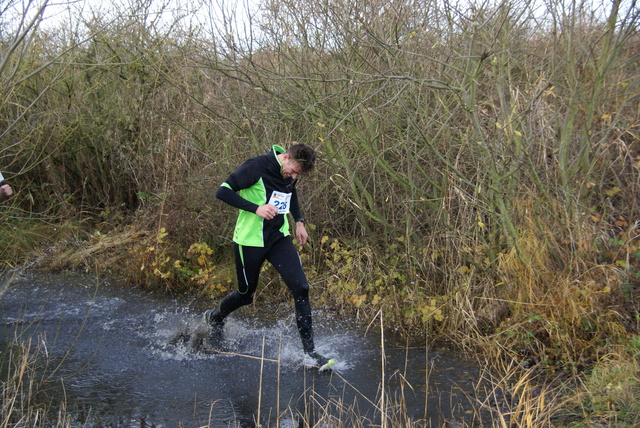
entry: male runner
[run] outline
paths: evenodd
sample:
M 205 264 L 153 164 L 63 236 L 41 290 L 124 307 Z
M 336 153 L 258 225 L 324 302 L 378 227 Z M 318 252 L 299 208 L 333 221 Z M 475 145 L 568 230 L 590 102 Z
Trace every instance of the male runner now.
M 298 254 L 290 237 L 287 214 L 291 214 L 295 222 L 295 235 L 299 244 L 304 245 L 309 237 L 301 214 L 295 185 L 299 175 L 313 170 L 316 155 L 312 147 L 296 143 L 286 151 L 276 144 L 267 154 L 250 159 L 238 167 L 217 190 L 216 197 L 236 208 L 239 212 L 233 237 L 238 289 L 225 296 L 217 309 L 206 310 L 203 318 L 219 335 L 224 324 L 224 318 L 240 307 L 252 303 L 258 283 L 261 266 L 266 259 L 274 266 L 291 292 L 294 299 L 297 325 L 305 352 L 315 360 L 321 371 L 333 365 L 334 361 L 315 353 L 311 310 L 308 292 L 309 286 Z

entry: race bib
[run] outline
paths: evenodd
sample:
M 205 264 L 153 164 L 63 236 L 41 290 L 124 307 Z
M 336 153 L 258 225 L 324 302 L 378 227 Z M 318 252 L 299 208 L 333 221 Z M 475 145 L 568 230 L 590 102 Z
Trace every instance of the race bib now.
M 270 199 L 268 203 L 274 205 L 278 210 L 278 214 L 288 214 L 289 212 L 291 196 L 291 193 L 285 193 L 274 191 L 272 194 Z

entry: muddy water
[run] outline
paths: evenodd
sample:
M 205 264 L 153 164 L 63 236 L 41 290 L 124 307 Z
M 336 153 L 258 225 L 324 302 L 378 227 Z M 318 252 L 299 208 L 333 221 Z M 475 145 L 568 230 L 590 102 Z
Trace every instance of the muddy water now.
M 478 424 L 473 419 L 473 385 L 479 377 L 476 367 L 444 350 L 432 349 L 427 352 L 422 344 L 410 346 L 388 332 L 382 341 L 379 326 L 365 326 L 343 321 L 334 313 L 314 312 L 317 350 L 339 361 L 333 373 L 318 373 L 307 368 L 290 307 L 274 308 L 257 301 L 254 306 L 241 309 L 228 318 L 222 339 L 211 344 L 200 316 L 207 305 L 189 298 L 176 299 L 80 274 L 49 275 L 23 272 L 0 297 L 1 328 L 0 346 L 17 336 L 41 338 L 49 355 L 45 372 L 51 375 L 49 394 L 60 401 L 63 396 L 67 408 L 79 425 L 122 427 L 253 427 L 258 417 L 263 427 L 298 427 L 301 420 L 312 420 L 322 415 L 318 409 L 332 409 L 344 419 L 358 420 L 359 426 L 374 426 L 380 422 L 381 385 L 385 386 L 385 411 L 391 414 L 389 403 L 402 398 L 407 409 L 397 412 L 424 426 Z M 203 351 L 201 344 L 224 352 L 212 353 Z

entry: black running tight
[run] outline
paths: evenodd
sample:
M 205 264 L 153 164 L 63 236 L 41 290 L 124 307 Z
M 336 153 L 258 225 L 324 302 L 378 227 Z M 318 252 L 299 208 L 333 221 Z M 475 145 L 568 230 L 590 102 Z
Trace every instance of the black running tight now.
M 282 237 L 267 247 L 251 247 L 234 244 L 234 248 L 238 285 L 238 290 L 231 292 L 221 300 L 219 311 L 222 319 L 240 307 L 252 303 L 258 283 L 261 267 L 266 259 L 276 268 L 294 298 L 297 325 L 305 353 L 314 352 L 314 345 L 311 310 L 308 292 L 309 286 L 298 253 L 289 237 Z

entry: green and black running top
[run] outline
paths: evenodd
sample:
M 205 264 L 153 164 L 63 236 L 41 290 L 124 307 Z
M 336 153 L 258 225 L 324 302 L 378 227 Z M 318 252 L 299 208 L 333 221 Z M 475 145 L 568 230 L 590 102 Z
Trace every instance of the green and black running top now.
M 275 144 L 267 154 L 249 159 L 237 168 L 222 184 L 218 189 L 216 194 L 217 198 L 240 210 L 238 216 L 234 233 L 233 241 L 239 245 L 260 247 L 281 237 L 290 235 L 286 213 L 290 212 L 296 221 L 302 220 L 295 186 L 297 181 L 290 177 L 286 178 L 282 177 L 282 166 L 277 155 L 286 152 L 282 147 Z M 255 214 L 258 207 L 270 201 L 275 204 L 281 213 L 270 220 L 264 219 Z

